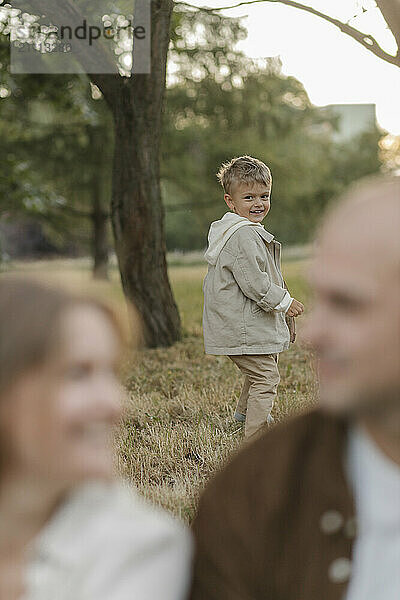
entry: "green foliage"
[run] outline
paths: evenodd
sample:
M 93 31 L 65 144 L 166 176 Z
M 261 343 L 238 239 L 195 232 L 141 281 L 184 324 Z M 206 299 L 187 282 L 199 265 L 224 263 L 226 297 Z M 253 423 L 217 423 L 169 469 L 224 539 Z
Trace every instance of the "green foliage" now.
M 46 233 L 60 249 L 71 241 L 87 251 L 91 237 L 89 217 L 91 213 L 94 195 L 104 208 L 108 206 L 110 196 L 113 142 L 113 130 L 109 113 L 102 98 L 94 99 L 87 77 L 83 75 L 54 75 L 20 74 L 14 77 L 9 71 L 8 42 L 0 34 L 0 88 L 8 92 L 0 101 L 0 134 L 2 139 L 3 159 L 0 163 L 0 214 L 12 219 L 20 215 L 41 221 Z
M 161 162 L 163 196 L 166 209 L 167 249 L 202 249 L 205 245 L 209 222 L 221 217 L 226 210 L 222 191 L 214 175 L 223 161 L 245 153 L 257 156 L 271 167 L 273 178 L 272 208 L 265 225 L 284 243 L 301 243 L 309 239 L 326 204 L 353 180 L 379 169 L 378 149 L 379 133 L 375 130 L 347 143 L 334 143 L 331 135 L 336 122 L 326 113 L 312 106 L 303 85 L 294 78 L 283 76 L 279 59 L 254 62 L 234 48 L 247 34 L 240 20 L 176 7 L 172 24 Z M 0 34 L 0 87 L 9 91 L 7 97 L 0 97 L 0 133 L 2 140 L 3 157 L 0 163 L 0 209 L 3 214 L 23 213 L 42 220 L 53 240 L 60 244 L 72 238 L 87 251 L 91 235 L 88 215 L 92 209 L 94 193 L 106 210 L 110 196 L 113 140 L 113 126 L 104 101 L 98 91 L 92 89 L 85 75 L 11 75 L 8 66 L 8 41 Z
M 258 157 L 270 166 L 273 176 L 272 208 L 265 225 L 286 243 L 301 243 L 309 239 L 326 204 L 351 181 L 379 169 L 378 150 L 379 132 L 367 133 L 347 144 L 335 144 L 331 135 L 336 127 L 335 118 L 312 106 L 303 85 L 296 78 L 283 76 L 278 58 L 255 62 L 233 49 L 246 33 L 239 22 L 207 13 L 180 12 L 175 16 L 176 22 L 171 47 L 171 57 L 173 61 L 166 98 L 162 160 L 162 172 L 164 196 L 167 212 L 166 224 L 168 249 L 199 249 L 205 246 L 207 232 L 210 221 L 220 218 L 226 210 L 221 189 L 214 176 L 222 162 L 239 155 L 248 154 Z

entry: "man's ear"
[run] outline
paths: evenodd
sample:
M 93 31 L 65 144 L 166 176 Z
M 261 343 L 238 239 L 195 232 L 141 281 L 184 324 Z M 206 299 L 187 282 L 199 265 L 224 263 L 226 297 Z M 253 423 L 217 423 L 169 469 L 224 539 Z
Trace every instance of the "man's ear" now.
M 234 204 L 230 195 L 228 194 L 224 194 L 224 199 L 228 207 L 234 212 L 236 212 L 236 210 Z

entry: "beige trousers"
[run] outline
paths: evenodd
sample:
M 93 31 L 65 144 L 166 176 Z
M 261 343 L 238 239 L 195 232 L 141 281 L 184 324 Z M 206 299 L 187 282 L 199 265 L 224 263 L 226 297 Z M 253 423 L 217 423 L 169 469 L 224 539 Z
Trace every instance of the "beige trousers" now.
M 230 355 L 229 357 L 236 365 L 244 375 L 244 385 L 236 408 L 237 412 L 246 415 L 245 426 L 245 437 L 247 438 L 257 432 L 267 421 L 269 415 L 273 407 L 280 378 L 278 367 L 278 360 L 279 354 L 263 354 L 259 355 Z

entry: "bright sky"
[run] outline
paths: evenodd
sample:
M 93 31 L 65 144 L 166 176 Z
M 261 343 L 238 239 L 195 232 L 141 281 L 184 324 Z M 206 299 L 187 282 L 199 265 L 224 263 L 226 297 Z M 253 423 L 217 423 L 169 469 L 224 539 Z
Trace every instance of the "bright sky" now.
M 337 103 L 376 103 L 378 124 L 392 134 L 400 134 L 400 69 L 378 58 L 348 36 L 342 33 L 334 26 L 311 14 L 277 3 L 264 2 L 224 11 L 227 16 L 247 15 L 242 21 L 248 32 L 248 38 L 238 46 L 249 56 L 256 58 L 280 55 L 283 63 L 283 72 L 294 76 L 302 82 L 312 102 L 317 105 Z M 371 8 L 359 20 L 351 21 L 352 25 L 364 32 L 372 34 L 387 52 L 395 53 L 395 42 L 373 0 L 364 0 L 362 4 Z M 357 0 L 306 0 L 302 2 L 346 22 L 357 13 L 361 2 Z M 219 7 L 236 4 L 239 0 L 188 0 L 193 5 Z

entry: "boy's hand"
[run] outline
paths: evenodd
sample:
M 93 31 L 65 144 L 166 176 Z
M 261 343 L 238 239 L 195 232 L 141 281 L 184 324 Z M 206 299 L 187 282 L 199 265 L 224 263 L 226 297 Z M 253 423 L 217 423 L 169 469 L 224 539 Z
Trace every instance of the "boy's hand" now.
M 286 313 L 288 317 L 296 317 L 302 314 L 304 310 L 304 305 L 300 302 L 295 299 L 294 298 L 289 308 Z

